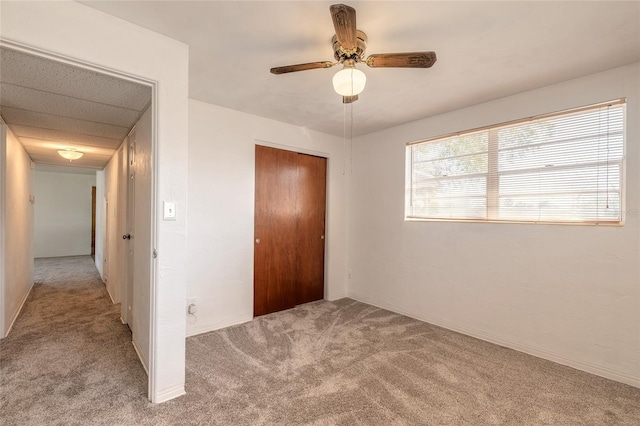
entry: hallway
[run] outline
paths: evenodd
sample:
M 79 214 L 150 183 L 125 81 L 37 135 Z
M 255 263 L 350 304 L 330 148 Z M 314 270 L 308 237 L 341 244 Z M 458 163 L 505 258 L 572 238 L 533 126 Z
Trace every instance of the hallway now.
M 34 286 L 9 336 L 0 341 L 0 411 L 5 420 L 11 419 L 10 424 L 40 424 L 51 423 L 72 424 L 87 416 L 104 419 L 107 424 L 118 424 L 118 419 L 113 408 L 118 407 L 118 414 L 133 414 L 135 405 L 146 405 L 147 377 L 132 346 L 130 330 L 120 320 L 120 305 L 113 305 L 90 256 L 36 259 Z

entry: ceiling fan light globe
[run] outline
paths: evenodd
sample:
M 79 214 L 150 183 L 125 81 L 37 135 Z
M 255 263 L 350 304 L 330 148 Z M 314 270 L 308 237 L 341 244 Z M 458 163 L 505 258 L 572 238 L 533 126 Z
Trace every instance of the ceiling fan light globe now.
M 334 75 L 332 80 L 334 89 L 340 96 L 354 96 L 359 94 L 364 90 L 366 82 L 366 75 L 361 71 L 353 67 L 346 67 L 339 71 Z

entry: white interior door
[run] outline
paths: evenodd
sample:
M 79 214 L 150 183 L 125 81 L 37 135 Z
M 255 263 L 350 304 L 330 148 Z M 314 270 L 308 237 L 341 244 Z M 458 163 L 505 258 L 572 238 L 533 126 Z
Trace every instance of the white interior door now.
M 129 260 L 129 271 L 130 311 L 131 319 L 129 323 L 132 330 L 133 342 L 144 366 L 148 371 L 150 348 L 151 285 L 152 247 L 152 189 L 152 120 L 150 107 L 142 116 L 129 138 L 130 167 L 129 180 L 129 216 L 131 220 L 129 226 L 129 231 L 131 238 L 128 243 L 130 251 Z
M 110 260 L 110 251 L 109 251 L 111 247 L 110 243 L 112 228 L 112 224 L 113 220 L 110 216 L 109 203 L 110 197 L 110 193 L 109 191 L 105 197 L 105 209 L 106 214 L 104 214 L 105 224 L 105 232 L 106 238 L 104 239 L 103 262 L 103 271 L 104 279 L 108 287 L 110 280 L 109 274 Z
M 117 179 L 116 198 L 111 200 L 115 205 L 115 220 L 112 227 L 116 228 L 115 253 L 116 258 L 111 260 L 118 265 L 112 269 L 112 275 L 117 281 L 118 292 L 121 305 L 121 318 L 124 324 L 130 324 L 129 315 L 130 300 L 128 290 L 129 285 L 128 280 L 129 247 L 128 240 L 123 241 L 122 237 L 128 234 L 128 184 L 129 186 L 128 163 L 129 139 L 127 136 L 116 154 L 117 166 Z
M 125 285 L 126 317 L 126 321 L 133 333 L 134 310 L 133 305 L 133 288 L 134 284 L 133 277 L 134 253 L 134 246 L 132 240 L 135 236 L 134 220 L 135 216 L 135 129 L 129 136 L 127 140 L 126 159 L 125 171 L 126 169 L 127 203 L 125 232 L 124 236 L 126 248 L 123 258 L 124 262 L 123 275 L 123 280 Z

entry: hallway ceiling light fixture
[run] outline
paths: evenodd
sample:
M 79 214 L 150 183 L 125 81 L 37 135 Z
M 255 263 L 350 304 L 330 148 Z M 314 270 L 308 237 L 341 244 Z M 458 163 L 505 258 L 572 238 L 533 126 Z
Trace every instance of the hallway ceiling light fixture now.
M 62 157 L 69 160 L 70 161 L 76 160 L 82 157 L 84 154 L 76 149 L 77 148 L 64 148 L 66 149 L 58 150 L 58 154 Z

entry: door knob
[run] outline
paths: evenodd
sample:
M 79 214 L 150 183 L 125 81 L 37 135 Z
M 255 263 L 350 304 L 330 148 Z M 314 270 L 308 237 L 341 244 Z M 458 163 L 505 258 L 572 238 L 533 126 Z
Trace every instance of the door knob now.
M 259 238 L 255 240 L 258 245 L 260 243 L 260 239 Z
M 129 240 L 131 239 L 131 235 L 130 234 L 126 234 L 121 237 L 125 240 Z

